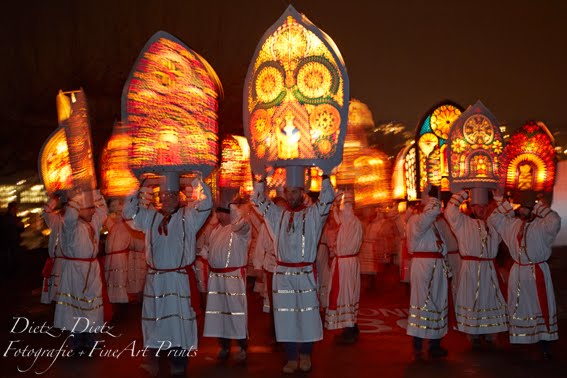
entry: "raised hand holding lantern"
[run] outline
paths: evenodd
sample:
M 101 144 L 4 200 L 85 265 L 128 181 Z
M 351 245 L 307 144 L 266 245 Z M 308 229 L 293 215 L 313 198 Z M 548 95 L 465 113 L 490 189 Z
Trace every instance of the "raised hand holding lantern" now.
M 341 162 L 348 117 L 349 82 L 343 60 L 337 47 L 330 38 L 290 5 L 281 17 L 265 33 L 258 45 L 247 73 L 244 89 L 243 115 L 244 119 L 244 130 L 251 149 L 251 166 L 255 174 L 263 174 L 266 166 L 286 167 L 286 184 L 290 186 L 304 186 L 304 167 L 318 166 L 327 173 Z
M 197 170 L 206 178 L 217 164 L 218 138 L 218 123 L 217 119 L 218 99 L 222 87 L 216 74 L 207 61 L 176 38 L 165 32 L 161 31 L 153 35 L 144 47 L 138 57 L 124 88 L 122 98 L 122 117 L 132 141 L 129 157 L 129 164 L 137 178 L 148 173 L 165 176 L 168 189 L 179 190 L 179 175 Z

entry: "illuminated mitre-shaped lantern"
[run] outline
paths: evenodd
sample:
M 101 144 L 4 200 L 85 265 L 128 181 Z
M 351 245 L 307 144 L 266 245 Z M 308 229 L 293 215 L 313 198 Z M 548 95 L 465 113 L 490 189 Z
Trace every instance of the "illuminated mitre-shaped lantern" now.
M 530 121 L 514 133 L 509 140 L 502 154 L 500 161 L 500 168 L 501 182 L 507 191 L 520 190 L 518 191 L 531 190 L 538 192 L 551 193 L 554 185 L 557 165 L 557 158 L 554 139 L 544 123 Z
M 86 97 L 83 90 L 66 92 L 60 91 L 56 98 L 56 103 L 59 123 L 60 127 L 64 128 L 69 154 L 69 161 L 72 169 L 73 183 L 74 187 L 82 190 L 84 194 L 84 205 L 87 207 L 93 206 L 92 190 L 96 189 L 97 185 L 96 176 L 94 166 L 90 124 L 88 116 L 87 103 Z
M 253 191 L 252 182 L 252 177 L 250 167 L 250 150 L 246 138 L 234 135 L 230 135 L 222 140 L 222 154 L 219 175 L 219 187 L 221 190 L 230 188 L 237 189 L 241 195 L 249 194 Z
M 337 184 L 342 187 L 352 187 L 357 179 L 357 171 L 355 170 L 354 161 L 362 156 L 363 150 L 368 146 L 366 133 L 366 129 L 374 126 L 373 116 L 367 105 L 357 100 L 351 100 L 349 106 L 348 126 L 344 144 L 343 156 L 343 160 L 337 171 Z
M 45 188 L 46 192 L 50 195 L 56 192 L 67 191 L 73 189 L 73 178 L 65 132 L 64 128 L 57 128 L 46 141 L 43 146 L 39 156 L 39 174 L 41 181 Z
M 128 154 L 131 147 L 131 141 L 125 126 L 119 122 L 114 125 L 113 133 L 102 153 L 101 166 L 101 193 L 106 197 L 124 197 L 139 189 L 139 183 L 129 167 L 128 162 Z
M 446 141 L 448 137 L 449 131 L 454 121 L 460 116 L 462 109 L 461 105 L 448 101 L 443 101 L 430 109 L 422 118 L 417 126 L 416 141 L 417 145 L 416 156 L 418 162 L 417 177 L 418 195 L 419 197 L 428 181 L 428 157 L 436 150 L 435 156 L 439 156 L 437 163 L 432 169 L 438 169 L 437 173 L 433 171 L 431 176 L 438 174 L 439 178 L 435 176 L 435 185 L 440 186 L 442 191 L 450 191 L 448 179 L 449 171 L 447 163 Z M 439 158 L 444 155 L 444 159 Z
M 219 93 L 222 89 L 218 77 L 207 61 L 179 40 L 165 32 L 161 31 L 152 36 L 140 53 L 125 85 L 122 97 L 122 120 L 127 126 L 132 142 L 129 157 L 129 165 L 137 177 L 150 173 L 165 176 L 167 189 L 172 191 L 179 190 L 179 175 L 185 172 L 200 171 L 204 178 L 208 176 L 216 165 L 218 146 L 217 134 L 218 130 L 217 114 Z
M 473 106 L 469 106 L 454 123 L 450 130 L 448 139 L 449 151 L 448 155 L 451 191 L 456 192 L 465 188 L 473 188 L 470 199 L 475 203 L 475 197 L 481 198 L 478 203 L 487 202 L 487 189 L 493 189 L 498 187 L 499 179 L 499 157 L 504 147 L 504 143 L 496 117 L 478 100 Z
M 349 84 L 345 66 L 339 51 L 332 40 L 290 5 L 279 20 L 267 30 L 258 45 L 248 70 L 245 83 L 243 112 L 245 133 L 251 147 L 251 163 L 254 174 L 263 172 L 266 166 L 286 167 L 286 185 L 291 186 L 304 186 L 304 167 L 315 165 L 328 172 L 341 162 L 348 117 Z
M 392 175 L 392 199 L 413 201 L 417 199 L 417 194 L 416 185 L 417 181 L 416 176 L 417 167 L 416 160 L 416 148 L 414 144 L 409 144 L 399 152 L 396 158 Z
M 391 185 L 391 164 L 386 154 L 376 149 L 370 148 L 365 148 L 360 155 L 354 160 L 353 164 L 356 175 L 354 182 L 354 186 L 355 202 L 357 207 L 361 207 L 389 202 L 392 198 Z

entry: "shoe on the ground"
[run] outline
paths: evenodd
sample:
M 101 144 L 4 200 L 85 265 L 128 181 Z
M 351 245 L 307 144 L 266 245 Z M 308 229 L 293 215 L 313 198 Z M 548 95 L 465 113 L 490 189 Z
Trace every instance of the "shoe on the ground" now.
M 228 360 L 230 353 L 230 349 L 221 349 L 218 354 L 217 357 L 217 359 L 221 361 L 225 361 Z
M 149 357 L 151 358 L 146 358 L 139 367 L 144 370 L 152 377 L 157 377 L 157 376 L 159 372 L 159 363 L 158 359 L 154 357 Z
M 247 353 L 246 350 L 242 349 L 240 349 L 240 351 L 234 356 L 234 360 L 238 362 L 245 362 L 247 357 Z
M 447 356 L 448 355 L 448 351 L 445 349 L 441 347 L 436 348 L 432 349 L 429 352 L 430 357 L 435 359 L 436 358 L 442 358 Z
M 311 371 L 312 365 L 311 360 L 311 356 L 308 354 L 305 355 L 301 354 L 300 353 L 299 365 L 299 369 L 304 372 L 308 372 Z
M 296 360 L 294 361 L 287 361 L 286 365 L 283 366 L 282 372 L 286 374 L 291 374 L 295 373 L 298 369 L 298 361 Z

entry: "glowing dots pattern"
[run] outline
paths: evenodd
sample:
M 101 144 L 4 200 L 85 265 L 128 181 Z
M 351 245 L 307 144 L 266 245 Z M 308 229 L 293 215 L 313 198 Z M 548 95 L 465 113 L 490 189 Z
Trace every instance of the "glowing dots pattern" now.
M 417 181 L 417 168 L 416 153 L 416 149 L 415 145 L 410 145 L 407 150 L 404 161 L 404 170 L 405 174 L 406 192 L 407 200 L 410 201 L 416 200 L 418 197 L 417 189 L 416 185 Z
M 466 188 L 498 188 L 499 174 L 499 157 L 504 142 L 496 118 L 479 100 L 475 105 L 471 106 L 454 122 L 449 134 L 448 145 L 448 159 L 451 188 L 453 192 Z
M 354 164 L 354 168 L 357 173 L 354 185 L 355 203 L 357 207 L 361 207 L 379 204 L 389 202 L 392 196 L 391 187 L 391 164 L 386 154 L 376 149 L 367 148 L 362 151 L 361 156 L 355 159 Z
M 113 129 L 113 133 L 103 151 L 101 161 L 101 193 L 106 197 L 125 197 L 139 189 L 139 182 L 133 174 L 128 165 L 128 155 L 131 145 L 131 141 L 125 126 L 120 123 L 116 123 Z
M 440 106 L 435 109 L 431 115 L 430 123 L 432 131 L 440 138 L 447 140 L 449 131 L 452 124 L 459 116 L 462 112 L 455 106 L 446 104 Z
M 71 190 L 73 187 L 73 179 L 71 165 L 69 159 L 68 147 L 64 128 L 59 128 L 53 132 L 43 145 L 39 158 L 39 175 L 47 193 L 51 195 L 55 192 L 61 190 Z
M 268 29 L 259 43 L 248 70 L 244 90 L 243 120 L 245 133 L 251 147 L 251 162 L 254 171 L 262 171 L 266 165 L 278 167 L 293 166 L 317 166 L 329 170 L 340 164 L 348 117 L 348 77 L 340 53 L 332 40 L 290 5 L 277 22 Z
M 227 188 L 238 189 L 241 195 L 249 194 L 253 191 L 252 182 L 252 174 L 250 169 L 249 158 L 250 152 L 248 144 L 245 138 L 241 136 L 231 135 L 223 139 L 222 144 L 222 154 L 219 172 L 219 187 L 221 190 Z
M 122 117 L 132 141 L 129 157 L 129 163 L 136 176 L 151 172 L 183 172 L 200 171 L 205 178 L 210 174 L 217 162 L 218 140 L 218 125 L 217 116 L 219 92 L 223 91 L 218 77 L 207 61 L 180 41 L 167 33 L 162 31 L 153 35 L 143 48 L 125 85 L 122 98 Z
M 533 190 L 539 192 L 552 193 L 555 181 L 557 162 L 557 157 L 554 139 L 547 128 L 544 123 L 530 121 L 514 133 L 511 137 L 502 154 L 500 162 L 500 169 L 501 181 L 506 190 Z

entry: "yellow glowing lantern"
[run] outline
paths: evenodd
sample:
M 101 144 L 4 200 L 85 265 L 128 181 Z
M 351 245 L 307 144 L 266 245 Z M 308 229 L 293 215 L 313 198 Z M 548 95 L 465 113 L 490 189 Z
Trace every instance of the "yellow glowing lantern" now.
M 354 162 L 354 168 L 356 172 L 356 178 L 354 182 L 355 203 L 357 207 L 361 207 L 389 202 L 392 198 L 391 185 L 391 164 L 386 154 L 376 149 L 365 148 L 360 157 L 356 158 Z
M 244 129 L 251 148 L 251 165 L 255 173 L 262 173 L 266 166 L 287 167 L 286 171 L 288 185 L 292 176 L 295 184 L 300 185 L 305 166 L 317 166 L 328 172 L 341 161 L 348 116 L 349 83 L 344 63 L 338 49 L 332 40 L 290 5 L 277 22 L 268 29 L 259 43 L 248 70 L 244 90 Z
M 43 146 L 39 156 L 39 175 L 47 193 L 50 195 L 59 191 L 67 191 L 73 189 L 73 179 L 71 165 L 69 159 L 69 155 L 64 128 L 58 128 L 46 141 Z
M 125 126 L 117 122 L 114 126 L 113 133 L 102 153 L 101 166 L 101 191 L 104 196 L 111 197 L 124 197 L 139 189 L 139 182 L 133 174 L 128 165 L 128 154 L 131 147 L 131 141 Z
M 161 31 L 152 36 L 140 53 L 128 80 L 125 85 L 122 98 L 122 118 L 132 139 L 132 145 L 129 155 L 129 164 L 136 176 L 152 173 L 163 175 L 172 180 L 186 172 L 199 171 L 205 178 L 209 175 L 217 163 L 218 142 L 217 138 L 218 126 L 217 116 L 219 92 L 223 91 L 218 77 L 207 61 L 176 38 L 165 32 Z
M 241 195 L 247 194 L 251 194 L 253 190 L 252 183 L 252 177 L 249 160 L 250 154 L 248 143 L 244 137 L 235 135 L 228 135 L 222 142 L 222 154 L 219 175 L 219 187 L 221 190 L 226 189 L 239 189 Z

